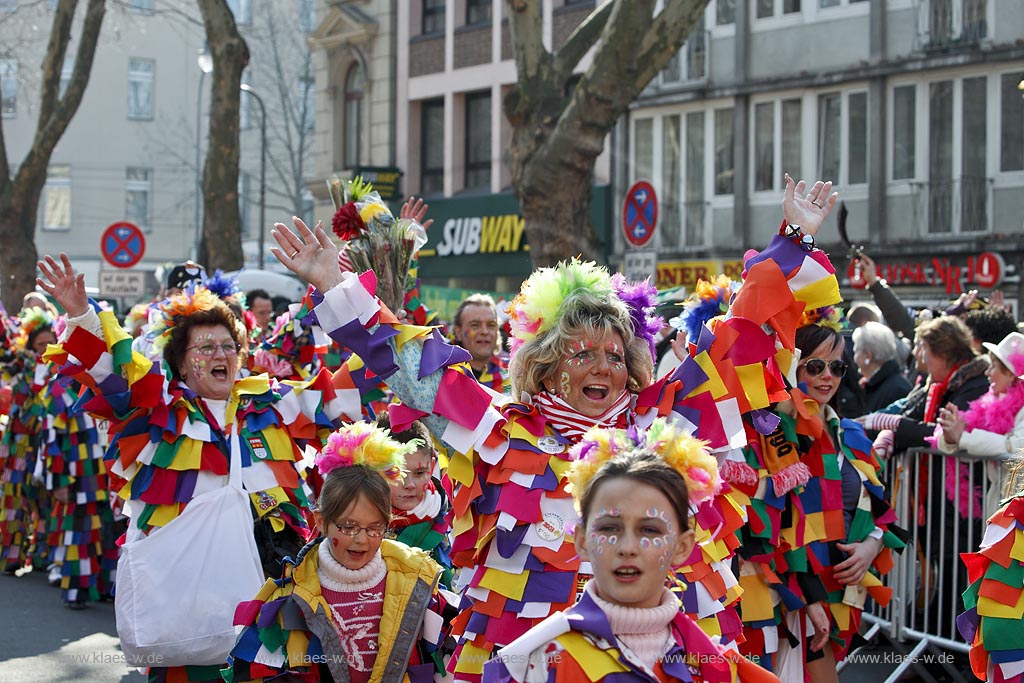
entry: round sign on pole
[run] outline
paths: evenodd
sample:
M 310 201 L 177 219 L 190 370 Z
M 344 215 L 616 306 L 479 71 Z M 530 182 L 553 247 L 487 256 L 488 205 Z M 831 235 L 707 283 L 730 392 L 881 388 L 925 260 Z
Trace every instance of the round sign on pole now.
M 142 259 L 145 249 L 145 238 L 142 232 L 135 224 L 125 221 L 121 221 L 112 224 L 105 230 L 101 238 L 101 252 L 105 260 L 114 267 L 121 268 L 128 268 L 134 266 Z
M 624 234 L 628 242 L 637 247 L 642 247 L 653 237 L 658 217 L 658 207 L 656 194 L 652 185 L 646 181 L 638 181 L 631 186 L 626 194 L 623 209 L 623 226 Z

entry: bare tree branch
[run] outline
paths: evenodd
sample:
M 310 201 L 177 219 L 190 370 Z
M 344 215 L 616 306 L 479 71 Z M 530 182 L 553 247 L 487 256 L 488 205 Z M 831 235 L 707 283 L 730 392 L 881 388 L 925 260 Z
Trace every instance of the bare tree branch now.
M 566 42 L 557 52 L 555 56 L 555 70 L 561 79 L 568 79 L 579 62 L 583 57 L 597 42 L 605 26 L 613 8 L 613 3 L 609 2 L 602 5 L 577 26 L 568 38 Z

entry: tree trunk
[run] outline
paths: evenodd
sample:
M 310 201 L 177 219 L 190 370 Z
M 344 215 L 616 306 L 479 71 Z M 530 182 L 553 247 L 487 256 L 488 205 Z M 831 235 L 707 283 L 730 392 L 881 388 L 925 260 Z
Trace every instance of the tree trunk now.
M 506 0 L 518 81 L 505 95 L 503 108 L 513 130 L 510 153 L 512 182 L 523 215 L 534 266 L 548 266 L 577 255 L 599 261 L 599 242 L 588 217 L 594 164 L 603 149 L 606 136 L 651 79 L 660 72 L 679 49 L 701 17 L 708 0 L 665 0 L 663 11 L 654 13 L 655 0 L 611 0 L 599 6 L 580 24 L 556 53 L 550 53 L 542 43 L 542 0 Z M 577 63 L 593 47 L 593 62 L 573 88 L 571 83 Z
M 203 193 L 204 209 L 203 232 L 200 247 L 200 261 L 211 273 L 214 269 L 237 270 L 243 266 L 238 188 L 240 149 L 240 89 L 242 72 L 249 61 L 249 52 L 246 43 L 238 31 L 232 14 L 225 0 L 198 0 L 213 60 L 208 150 L 203 172 Z
M 21 297 L 28 292 L 34 290 L 38 255 L 35 243 L 36 222 L 41 194 L 46 181 L 48 165 L 53 151 L 80 105 L 88 82 L 105 11 L 105 0 L 89 0 L 79 38 L 74 67 L 69 83 L 63 95 L 59 94 L 60 77 L 78 2 L 74 0 L 60 0 L 55 9 L 46 53 L 43 59 L 38 121 L 32 145 L 19 167 L 16 177 L 11 177 L 2 122 L 0 120 L 0 244 L 7 245 L 0 250 L 0 270 L 3 274 L 2 285 L 2 302 L 10 314 L 20 311 Z

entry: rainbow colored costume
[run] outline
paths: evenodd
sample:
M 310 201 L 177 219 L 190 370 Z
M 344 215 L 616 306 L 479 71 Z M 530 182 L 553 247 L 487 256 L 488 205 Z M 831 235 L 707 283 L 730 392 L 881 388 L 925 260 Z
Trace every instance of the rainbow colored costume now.
M 970 659 L 973 672 L 978 678 L 995 683 L 1018 683 L 1024 679 L 1024 630 L 1020 627 L 1024 614 L 1024 497 L 1016 496 L 1005 503 L 988 521 L 979 551 L 961 555 L 967 569 L 969 585 L 963 596 L 966 611 L 957 618 L 958 629 L 966 641 L 971 644 Z

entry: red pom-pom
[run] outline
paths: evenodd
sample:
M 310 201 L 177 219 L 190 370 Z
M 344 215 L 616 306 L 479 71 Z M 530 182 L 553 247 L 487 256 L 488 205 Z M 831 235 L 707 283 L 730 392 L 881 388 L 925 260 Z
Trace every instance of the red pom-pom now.
M 366 227 L 354 202 L 348 202 L 337 209 L 332 219 L 332 229 L 335 235 L 344 241 L 349 241 L 363 233 Z

